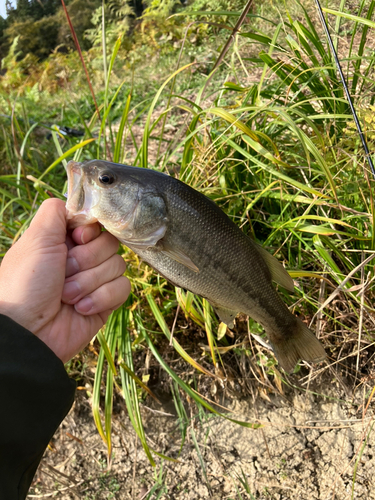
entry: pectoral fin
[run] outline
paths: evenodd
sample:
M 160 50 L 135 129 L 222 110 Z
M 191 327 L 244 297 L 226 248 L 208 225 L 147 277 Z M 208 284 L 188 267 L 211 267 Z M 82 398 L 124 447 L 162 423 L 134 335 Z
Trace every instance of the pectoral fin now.
M 176 261 L 195 272 L 195 273 L 199 273 L 199 269 L 186 254 L 180 250 L 176 248 L 172 248 L 167 245 L 163 242 L 162 243 L 162 253 L 166 255 L 170 258 Z
M 227 325 L 229 329 L 233 328 L 234 324 L 234 320 L 236 317 L 238 313 L 237 312 L 223 307 L 217 306 L 212 306 L 219 317 L 220 320 Z
M 294 283 L 291 277 L 279 261 L 274 257 L 266 250 L 261 246 L 253 241 L 252 242 L 256 244 L 256 248 L 261 255 L 266 264 L 270 271 L 273 282 L 274 281 L 290 292 L 294 292 Z

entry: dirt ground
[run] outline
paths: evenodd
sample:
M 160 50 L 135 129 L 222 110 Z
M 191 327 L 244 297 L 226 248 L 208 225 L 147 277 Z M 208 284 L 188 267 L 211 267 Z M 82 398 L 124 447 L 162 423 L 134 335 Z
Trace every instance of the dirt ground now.
M 56 433 L 37 473 L 33 487 L 28 498 L 89 499 L 122 499 L 126 500 L 157 499 L 169 500 L 233 499 L 318 500 L 375 499 L 375 447 L 372 430 L 375 421 L 372 403 L 372 394 L 367 385 L 366 394 L 359 388 L 349 403 L 348 393 L 351 389 L 344 386 L 341 381 L 326 372 L 324 376 L 312 381 L 307 390 L 300 385 L 301 376 L 295 375 L 289 378 L 289 382 L 299 388 L 290 388 L 283 394 L 258 392 L 254 397 L 238 398 L 234 397 L 221 400 L 231 409 L 233 418 L 249 422 L 261 422 L 264 427 L 257 429 L 245 428 L 213 415 L 197 416 L 186 402 L 186 411 L 191 418 L 183 448 L 180 454 L 181 434 L 172 397 L 165 392 L 162 406 L 146 401 L 142 408 L 146 434 L 151 448 L 179 461 L 171 463 L 156 457 L 156 468 L 151 466 L 132 428 L 120 397 L 116 402 L 113 423 L 114 457 L 108 470 L 106 448 L 96 430 L 91 414 L 90 399 L 84 391 L 78 391 L 75 405 Z M 151 489 L 160 485 L 154 495 Z

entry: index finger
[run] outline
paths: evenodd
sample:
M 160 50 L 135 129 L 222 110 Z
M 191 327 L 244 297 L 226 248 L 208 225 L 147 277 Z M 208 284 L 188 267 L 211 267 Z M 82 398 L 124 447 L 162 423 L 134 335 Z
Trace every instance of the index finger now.
M 72 233 L 72 238 L 74 242 L 78 245 L 85 244 L 95 239 L 100 235 L 101 231 L 101 227 L 98 222 L 90 225 L 80 226 L 74 229 Z

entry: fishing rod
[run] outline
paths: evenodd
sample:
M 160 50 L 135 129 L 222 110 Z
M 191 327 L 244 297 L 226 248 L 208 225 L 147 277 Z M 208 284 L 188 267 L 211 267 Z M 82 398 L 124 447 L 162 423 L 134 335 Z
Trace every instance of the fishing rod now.
M 369 164 L 374 180 L 375 178 L 375 170 L 373 162 L 368 148 L 367 143 L 355 110 L 353 103 L 346 81 L 335 49 L 329 32 L 328 28 L 319 0 L 315 0 L 319 14 L 321 22 L 324 28 L 329 44 L 331 52 L 335 60 L 336 64 L 346 95 L 355 123 L 358 132 L 365 152 L 365 155 Z

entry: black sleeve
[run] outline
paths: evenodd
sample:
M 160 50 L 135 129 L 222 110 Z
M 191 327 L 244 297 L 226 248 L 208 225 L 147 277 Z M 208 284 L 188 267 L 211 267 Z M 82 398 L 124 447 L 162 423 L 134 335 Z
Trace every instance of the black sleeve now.
M 63 364 L 47 346 L 33 334 L 4 315 L 0 315 L 0 500 L 24 500 L 36 470 L 46 448 L 55 431 L 72 406 L 75 392 L 75 382 L 68 377 Z

